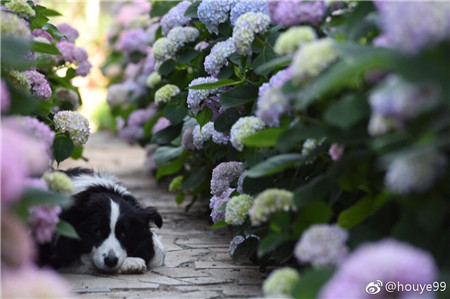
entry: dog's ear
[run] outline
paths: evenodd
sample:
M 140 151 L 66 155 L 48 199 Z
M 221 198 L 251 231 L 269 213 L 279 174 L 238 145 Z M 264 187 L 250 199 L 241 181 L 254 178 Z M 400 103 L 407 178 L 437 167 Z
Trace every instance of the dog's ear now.
M 148 222 L 153 222 L 159 228 L 161 228 L 163 223 L 162 217 L 161 216 L 156 209 L 157 208 L 152 207 L 148 207 L 144 209 L 145 220 Z

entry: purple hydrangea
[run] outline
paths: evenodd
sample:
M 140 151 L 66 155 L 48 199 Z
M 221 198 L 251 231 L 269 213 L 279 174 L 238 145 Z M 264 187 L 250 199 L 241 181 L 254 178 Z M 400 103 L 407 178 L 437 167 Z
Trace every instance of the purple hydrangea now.
M 229 19 L 229 13 L 237 1 L 238 0 L 203 0 L 199 6 L 197 13 L 200 20 L 206 27 L 209 32 L 212 33 L 218 34 L 219 32 L 218 28 L 219 24 L 224 23 Z
M 304 231 L 294 250 L 294 254 L 298 261 L 302 263 L 310 263 L 315 267 L 321 267 L 331 265 L 337 265 L 341 263 L 348 253 L 348 248 L 344 245 L 348 238 L 348 232 L 336 225 L 320 224 L 310 226 L 306 231 Z
M 214 195 L 219 196 L 228 189 L 233 181 L 237 180 L 242 173 L 242 162 L 223 162 L 215 167 L 212 174 L 211 185 L 211 194 Z
M 38 205 L 30 208 L 30 222 L 32 230 L 37 242 L 41 244 L 47 243 L 51 241 L 56 228 L 56 226 L 59 221 L 59 215 L 62 210 L 60 206 L 52 206 Z
M 158 120 L 155 124 L 152 129 L 152 134 L 154 134 L 170 126 L 171 124 L 171 123 L 167 118 L 163 117 L 162 117 L 158 119 Z
M 260 12 L 266 14 L 268 14 L 267 6 L 266 4 L 267 0 L 240 0 L 242 1 L 237 1 L 237 2 L 232 9 L 230 13 L 230 20 L 232 25 L 234 26 L 238 18 L 242 15 L 248 12 L 252 12 L 256 13 Z
M 269 0 L 267 3 L 267 8 L 272 22 L 276 24 L 282 25 L 287 27 L 304 23 L 309 23 L 313 25 L 319 25 L 324 19 L 327 9 L 326 1 L 314 1 L 292 0 L 278 1 L 280 0 Z
M 32 94 L 41 99 L 47 100 L 51 97 L 52 93 L 51 87 L 50 86 L 44 75 L 40 73 L 35 70 L 31 70 L 27 71 L 22 72 L 31 84 L 31 88 Z
M 242 55 L 246 55 L 250 53 L 252 44 L 256 34 L 265 32 L 268 27 L 270 22 L 270 18 L 266 14 L 258 12 L 259 13 L 249 12 L 242 15 L 237 19 L 236 24 L 233 30 L 233 39 L 235 47 L 238 53 Z
M 208 140 L 212 139 L 214 143 L 219 144 L 227 144 L 230 139 L 229 134 L 221 132 L 216 131 L 214 128 L 214 122 L 209 122 L 200 129 L 200 125 L 196 125 L 193 129 L 192 136 L 193 134 L 193 144 L 195 149 L 202 149 L 204 142 L 208 141 Z
M 51 34 L 41 29 L 37 28 L 32 31 L 32 35 L 35 37 L 42 37 L 46 38 L 49 42 L 53 42 L 54 40 L 54 39 Z
M 388 1 L 376 1 L 375 4 L 380 13 L 381 27 L 383 31 L 386 43 L 384 44 L 398 49 L 407 54 L 415 54 L 427 48 L 431 47 L 444 40 L 448 40 L 450 36 L 450 7 L 446 1 L 431 1 L 411 2 L 406 5 L 404 2 Z
M 131 145 L 135 144 L 137 140 L 138 140 L 144 137 L 144 129 L 141 127 L 128 126 L 126 127 L 122 126 L 121 128 L 118 124 L 119 137 L 126 141 Z
M 185 13 L 187 9 L 192 3 L 189 1 L 183 1 L 174 7 L 170 9 L 168 13 L 161 19 L 161 25 L 162 33 L 165 37 L 166 36 L 172 28 L 179 26 L 183 26 L 187 24 L 190 20 L 191 19 L 187 17 L 186 18 Z
M 54 117 L 55 130 L 59 130 L 63 133 L 68 133 L 75 146 L 83 146 L 87 141 L 90 134 L 89 121 L 82 115 L 77 112 L 71 111 L 59 111 Z
M 28 133 L 38 139 L 44 141 L 47 146 L 48 151 L 51 151 L 55 135 L 55 132 L 51 130 L 49 126 L 35 118 L 30 116 L 22 116 L 16 118 L 16 122 L 21 125 L 22 128 Z
M 47 191 L 49 188 L 46 182 L 41 178 L 27 178 L 24 183 L 24 185 L 28 188 L 32 188 L 39 189 Z
M 79 34 L 78 30 L 77 30 L 70 25 L 66 23 L 62 23 L 58 25 L 57 24 L 57 29 L 64 35 L 66 36 L 68 41 L 72 43 L 78 38 Z
M 0 87 L 0 100 L 1 106 L 0 104 L 1 110 L 1 112 L 4 113 L 8 111 L 10 107 L 11 101 L 10 94 L 7 86 L 4 80 L 1 80 Z
M 62 54 L 62 59 L 67 62 L 76 63 L 77 65 L 76 75 L 85 76 L 89 73 L 92 66 L 88 60 L 88 54 L 86 50 L 80 47 L 76 47 L 73 43 L 65 40 L 61 40 L 55 45 Z
M 142 127 L 143 125 L 155 115 L 155 108 L 152 106 L 146 109 L 139 109 L 134 111 L 129 115 L 128 122 L 128 126 Z
M 118 124 L 119 136 L 123 139 L 127 141 L 131 145 L 135 143 L 135 142 L 144 137 L 144 131 L 143 127 L 146 122 L 152 118 L 155 114 L 155 109 L 152 105 L 146 109 L 140 109 L 136 110 L 129 115 L 127 126 L 125 128 L 125 123 L 121 118 Z
M 223 66 L 227 65 L 227 58 L 236 51 L 232 37 L 230 37 L 225 41 L 219 42 L 213 46 L 209 55 L 205 57 L 204 65 L 205 71 L 209 74 L 213 76 L 217 76 L 219 74 L 220 70 Z
M 221 206 L 227 202 L 230 198 L 231 195 L 235 189 L 231 188 L 227 188 L 227 189 L 223 191 L 220 195 L 214 195 L 210 200 L 210 204 L 209 206 L 212 210 L 210 215 L 214 223 L 225 219 L 225 209 L 221 209 Z
M 200 89 L 196 90 L 194 89 L 189 89 L 187 99 L 187 105 L 195 115 L 202 109 L 202 104 L 204 100 L 218 92 L 217 88 L 213 89 Z M 189 85 L 189 87 L 202 84 L 209 83 L 213 83 L 218 81 L 218 79 L 213 77 L 200 77 L 193 80 Z
M 62 56 L 62 59 L 65 61 L 71 62 L 75 61 L 74 53 L 75 51 L 76 46 L 72 43 L 66 40 L 60 40 L 56 45 Z
M 359 246 L 356 250 L 352 252 L 335 273 L 333 277 L 327 282 L 321 290 L 318 297 L 322 299 L 329 298 L 367 298 L 366 288 L 372 282 L 376 283 L 379 280 L 386 283 L 387 281 L 399 282 L 403 284 L 429 284 L 436 280 L 438 270 L 433 258 L 429 253 L 405 243 L 400 242 L 392 239 L 386 239 L 375 243 L 370 243 Z M 382 288 L 377 295 L 368 295 L 374 298 L 385 298 L 391 295 Z M 410 298 L 412 292 L 406 292 L 398 291 L 395 297 L 402 298 Z M 423 295 L 427 298 L 427 293 Z
M 385 183 L 394 194 L 407 195 L 413 193 L 421 193 L 431 188 L 436 180 L 438 178 L 445 172 L 447 161 L 446 156 L 438 152 L 433 151 L 422 154 L 405 154 L 394 159 L 389 166 L 385 178 Z
M 150 49 L 150 51 L 143 63 L 142 75 L 147 77 L 155 71 L 155 60 Z
M 146 42 L 146 32 L 142 29 L 130 29 L 132 30 L 127 30 L 122 33 L 119 40 L 119 48 L 127 54 L 129 55 L 135 52 L 138 52 L 146 55 L 148 46 Z

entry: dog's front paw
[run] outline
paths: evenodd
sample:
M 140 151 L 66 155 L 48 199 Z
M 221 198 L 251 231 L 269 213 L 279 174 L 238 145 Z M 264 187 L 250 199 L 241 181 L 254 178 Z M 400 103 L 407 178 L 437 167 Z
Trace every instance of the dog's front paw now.
M 126 257 L 118 272 L 119 273 L 125 274 L 130 273 L 142 273 L 146 271 L 147 267 L 145 262 L 142 258 L 134 257 Z

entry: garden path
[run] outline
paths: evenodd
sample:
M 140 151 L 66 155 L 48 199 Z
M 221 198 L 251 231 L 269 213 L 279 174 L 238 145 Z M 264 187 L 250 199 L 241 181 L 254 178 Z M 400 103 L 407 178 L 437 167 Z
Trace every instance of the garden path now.
M 207 298 L 236 297 L 240 298 L 260 296 L 262 281 L 268 274 L 260 272 L 258 267 L 250 265 L 234 265 L 229 255 L 228 247 L 231 236 L 226 228 L 215 231 L 210 230 L 209 215 L 206 205 L 194 205 L 189 212 L 185 213 L 183 208 L 176 205 L 173 194 L 168 193 L 165 187 L 158 186 L 155 179 L 143 173 L 142 168 L 145 158 L 145 151 L 137 146 L 131 147 L 109 133 L 100 132 L 91 136 L 84 153 L 90 162 L 68 160 L 60 164 L 60 168 L 83 166 L 105 171 L 116 175 L 144 206 L 151 205 L 157 207 L 164 220 L 163 228 L 157 232 L 161 237 L 167 251 L 165 265 L 140 275 L 106 275 L 100 274 L 90 275 L 68 274 L 63 275 L 73 287 L 74 292 L 83 298 Z

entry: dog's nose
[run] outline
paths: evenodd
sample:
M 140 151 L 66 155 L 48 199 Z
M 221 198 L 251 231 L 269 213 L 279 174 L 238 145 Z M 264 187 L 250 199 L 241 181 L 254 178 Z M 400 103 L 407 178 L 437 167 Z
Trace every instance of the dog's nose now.
M 118 262 L 118 258 L 114 255 L 108 254 L 104 259 L 104 261 L 105 265 L 111 268 L 115 267 L 116 266 Z

